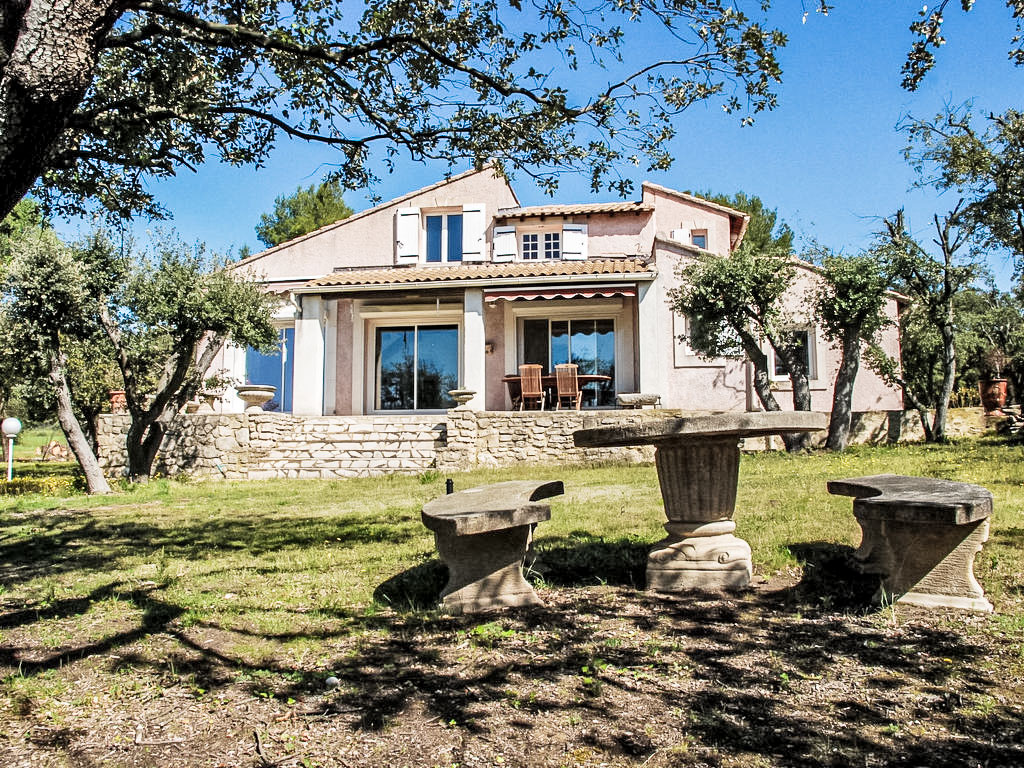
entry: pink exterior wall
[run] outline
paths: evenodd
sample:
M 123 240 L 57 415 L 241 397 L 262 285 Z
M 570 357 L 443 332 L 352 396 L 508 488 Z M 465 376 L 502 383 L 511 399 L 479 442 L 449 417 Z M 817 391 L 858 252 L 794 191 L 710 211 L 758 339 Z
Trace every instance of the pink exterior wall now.
M 675 341 L 672 312 L 667 303 L 667 289 L 679 285 L 676 269 L 687 257 L 670 248 L 659 247 L 656 252 L 659 277 L 666 294 L 665 314 L 660 325 L 658 346 L 674 352 L 668 359 L 671 370 L 663 402 L 667 407 L 706 410 L 746 410 L 748 402 L 755 410 L 761 407 L 752 390 L 746 362 L 722 359 L 710 362 L 679 353 L 687 348 Z M 793 327 L 809 328 L 814 336 L 815 374 L 810 382 L 813 411 L 831 411 L 832 389 L 841 354 L 822 337 L 820 330 L 807 314 L 807 299 L 814 291 L 818 276 L 810 266 L 798 266 L 793 287 L 787 292 L 785 301 Z M 897 410 L 903 408 L 901 393 L 885 384 L 874 372 L 862 364 L 855 380 L 853 410 Z M 792 389 L 788 378 L 779 378 L 774 385 L 775 396 L 783 410 L 792 410 Z M 882 346 L 891 355 L 898 355 L 898 329 L 892 326 L 882 336 Z M 894 319 L 898 310 L 895 299 L 889 299 L 886 312 Z
M 302 237 L 255 255 L 239 265 L 261 279 L 268 281 L 310 280 L 330 274 L 336 267 L 371 267 L 390 266 L 395 263 L 395 213 L 399 208 L 414 207 L 427 208 L 457 206 L 474 203 L 484 203 L 488 219 L 501 207 L 514 207 L 519 204 L 506 180 L 495 176 L 490 169 L 456 176 L 448 182 L 434 185 L 418 193 L 394 200 Z M 489 228 L 487 240 L 491 240 Z
M 493 345 L 493 352 L 485 355 L 485 409 L 490 410 L 505 410 L 508 406 L 508 400 L 506 396 L 506 387 L 501 380 L 504 375 L 512 371 L 505 371 L 505 340 L 504 313 L 499 306 L 485 302 L 484 309 L 485 333 L 485 340 Z
M 651 212 L 639 213 L 629 213 L 612 215 L 604 214 L 571 217 L 566 221 L 588 225 L 588 258 L 600 258 L 628 255 L 635 256 L 648 256 L 651 252 L 654 235 L 654 217 Z
M 349 298 L 336 301 L 336 311 L 334 315 L 337 319 L 336 348 L 335 406 L 334 415 L 352 415 L 352 352 L 353 324 L 352 302 Z
M 751 387 L 749 364 L 743 360 L 727 359 L 708 361 L 698 358 L 675 337 L 684 330 L 681 318 L 675 318 L 668 302 L 668 291 L 679 283 L 676 271 L 681 260 L 695 257 L 692 249 L 668 241 L 673 230 L 684 230 L 687 241 L 690 230 L 707 230 L 709 252 L 727 254 L 743 219 L 714 204 L 705 205 L 685 195 L 645 183 L 642 197 L 655 211 L 639 213 L 606 213 L 508 222 L 518 227 L 560 227 L 563 222 L 588 224 L 588 258 L 604 258 L 631 255 L 652 257 L 657 271 L 654 327 L 640 329 L 636 300 L 618 322 L 632 324 L 633 360 L 617 360 L 623 371 L 634 371 L 618 382 L 619 391 L 635 391 L 641 387 L 640 348 L 655 363 L 664 408 L 734 411 L 760 407 Z M 488 246 L 492 242 L 493 218 L 498 209 L 519 204 L 507 183 L 487 170 L 460 176 L 383 205 L 254 257 L 243 265 L 268 280 L 309 279 L 329 274 L 335 267 L 388 266 L 394 264 L 394 214 L 401 207 L 458 207 L 471 203 L 483 203 L 491 223 L 487 232 Z M 832 386 L 840 354 L 828 344 L 806 316 L 805 300 L 818 278 L 813 269 L 801 266 L 787 300 L 794 326 L 813 328 L 816 374 L 811 383 L 814 410 L 830 410 Z M 484 357 L 484 408 L 501 411 L 509 406 L 502 378 L 507 372 L 505 343 L 515 335 L 507 332 L 502 302 L 484 306 L 484 340 L 493 347 Z M 353 338 L 352 299 L 337 301 L 335 414 L 352 414 Z M 856 382 L 853 407 L 857 410 L 895 410 L 902 407 L 900 392 L 887 387 L 873 372 L 862 365 Z M 784 409 L 793 407 L 788 379 L 776 381 L 777 398 Z M 892 355 L 898 355 L 898 335 L 895 327 L 885 332 L 882 346 Z M 891 300 L 887 310 L 895 318 L 898 306 Z M 619 349 L 620 358 L 630 353 Z
M 725 254 L 730 252 L 731 218 L 728 214 L 716 208 L 708 207 L 695 203 L 686 198 L 654 186 L 645 184 L 643 190 L 643 202 L 655 205 L 654 222 L 655 234 L 660 237 L 669 238 L 672 231 L 678 229 L 689 231 L 694 230 L 707 230 L 707 250 L 713 253 Z

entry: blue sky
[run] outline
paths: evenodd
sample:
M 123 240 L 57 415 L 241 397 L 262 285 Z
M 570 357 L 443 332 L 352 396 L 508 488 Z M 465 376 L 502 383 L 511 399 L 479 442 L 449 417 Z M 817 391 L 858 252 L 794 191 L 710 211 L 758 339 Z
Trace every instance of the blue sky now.
M 912 40 L 908 27 L 922 3 L 903 0 L 834 0 L 837 6 L 827 18 L 812 13 L 803 24 L 801 2 L 778 0 L 770 18 L 790 36 L 781 58 L 783 76 L 778 109 L 758 115 L 753 126 L 741 127 L 737 116 L 724 114 L 718 103 L 693 106 L 677 123 L 678 135 L 671 146 L 677 161 L 669 172 L 646 173 L 636 168 L 630 176 L 638 183 L 646 178 L 676 189 L 729 193 L 741 191 L 757 195 L 797 232 L 801 242 L 814 238 L 835 249 L 852 253 L 868 245 L 883 216 L 905 206 L 914 234 L 927 237 L 932 213 L 945 211 L 956 202 L 933 191 L 911 189 L 915 176 L 901 156 L 905 138 L 894 129 L 902 116 L 931 117 L 947 103 L 957 104 L 972 98 L 977 110 L 1000 112 L 1010 107 L 1024 108 L 1024 70 L 1012 66 L 1006 55 L 1015 26 L 1002 0 L 981 0 L 969 14 L 962 13 L 957 2 L 949 3 L 944 30 L 948 43 L 939 53 L 937 65 L 915 94 L 900 89 L 900 67 Z M 184 169 L 177 178 L 151 185 L 173 216 L 172 224 L 186 240 L 202 240 L 220 252 L 246 244 L 259 251 L 254 229 L 260 215 L 272 208 L 274 197 L 320 180 L 333 160 L 330 148 L 283 141 L 264 169 L 234 168 L 211 162 L 192 173 Z M 446 166 L 402 162 L 393 176 L 385 173 L 374 191 L 386 200 L 440 179 Z M 585 177 L 563 176 L 557 202 L 613 199 L 611 194 L 592 195 Z M 551 199 L 521 176 L 512 182 L 523 204 L 540 204 Z M 1009 287 L 1011 270 L 1002 257 L 993 257 L 992 266 L 1001 287 Z M 358 211 L 371 205 L 369 195 L 351 191 L 345 199 Z M 83 225 L 70 221 L 60 227 L 65 234 L 77 234 Z M 150 225 L 139 222 L 140 235 Z

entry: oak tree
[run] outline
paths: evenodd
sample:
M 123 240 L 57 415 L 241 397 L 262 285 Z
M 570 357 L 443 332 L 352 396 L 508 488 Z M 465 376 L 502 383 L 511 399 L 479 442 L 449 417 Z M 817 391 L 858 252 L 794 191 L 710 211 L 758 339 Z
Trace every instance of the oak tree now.
M 522 169 L 553 190 L 558 172 L 571 168 L 588 171 L 593 184 L 627 192 L 632 184 L 617 174 L 619 162 L 636 162 L 658 170 L 672 163 L 665 144 L 675 135 L 675 118 L 693 103 L 714 99 L 744 118 L 776 105 L 775 85 L 782 75 L 776 55 L 786 37 L 764 21 L 769 2 L 713 0 L 536 0 L 528 4 L 490 0 L 384 0 L 363 5 L 317 0 L 7 0 L 0 5 L 0 215 L 4 215 L 31 189 L 60 211 L 75 212 L 97 203 L 116 216 L 161 212 L 145 181 L 199 165 L 212 154 L 231 164 L 261 164 L 282 136 L 321 142 L 338 148 L 335 176 L 347 188 L 367 187 L 375 177 L 372 168 L 389 165 L 399 153 L 415 159 L 440 159 L 453 166 L 494 160 L 502 170 Z

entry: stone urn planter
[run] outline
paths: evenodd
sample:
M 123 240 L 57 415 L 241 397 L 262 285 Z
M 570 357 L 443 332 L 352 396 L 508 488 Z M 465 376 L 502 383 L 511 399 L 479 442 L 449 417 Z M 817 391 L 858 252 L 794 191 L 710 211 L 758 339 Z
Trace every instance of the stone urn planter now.
M 248 384 L 237 387 L 237 392 L 239 397 L 245 404 L 245 413 L 262 413 L 264 405 L 271 400 L 276 392 L 276 387 L 272 385 L 252 385 Z
M 476 395 L 476 391 L 472 390 L 458 389 L 448 390 L 449 395 L 456 403 L 456 407 L 459 408 L 466 406 L 471 399 Z
M 1004 378 L 995 378 L 979 381 L 979 389 L 983 407 L 986 413 L 998 415 L 1002 414 L 1002 409 L 1006 402 L 1007 394 L 1007 380 Z
M 215 405 L 222 396 L 222 391 L 207 390 L 199 393 L 200 404 L 195 413 L 204 414 L 216 413 Z

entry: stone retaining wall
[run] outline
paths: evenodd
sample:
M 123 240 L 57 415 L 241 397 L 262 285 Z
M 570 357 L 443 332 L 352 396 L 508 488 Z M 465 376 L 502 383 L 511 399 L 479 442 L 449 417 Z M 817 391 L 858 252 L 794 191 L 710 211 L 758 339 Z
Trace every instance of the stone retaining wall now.
M 437 451 L 444 443 L 444 417 L 431 416 L 301 417 L 277 413 L 241 414 L 192 414 L 179 416 L 172 423 L 158 456 L 155 469 L 159 474 L 250 479 L 277 477 L 353 477 L 403 472 L 416 473 L 434 466 Z M 100 419 L 100 462 L 108 476 L 124 475 L 127 463 L 124 445 L 130 416 L 107 414 Z
M 482 412 L 459 408 L 437 416 L 401 415 L 302 417 L 285 414 L 196 414 L 179 416 L 172 425 L 159 454 L 156 469 L 160 474 L 247 479 L 278 477 L 342 477 L 421 472 L 433 468 L 447 472 L 464 470 L 479 466 L 509 466 L 522 463 L 579 463 L 611 460 L 633 462 L 653 461 L 652 447 L 579 449 L 572 444 L 574 430 L 686 415 L 683 411 L 657 410 L 634 410 L 534 412 Z M 924 438 L 916 411 L 854 413 L 851 443 L 913 442 Z M 100 417 L 100 461 L 109 476 L 123 475 L 126 464 L 124 442 L 130 417 L 118 414 Z M 947 422 L 950 436 L 979 435 L 989 427 L 981 409 L 953 409 Z M 782 448 L 778 437 L 746 441 L 744 449 Z

